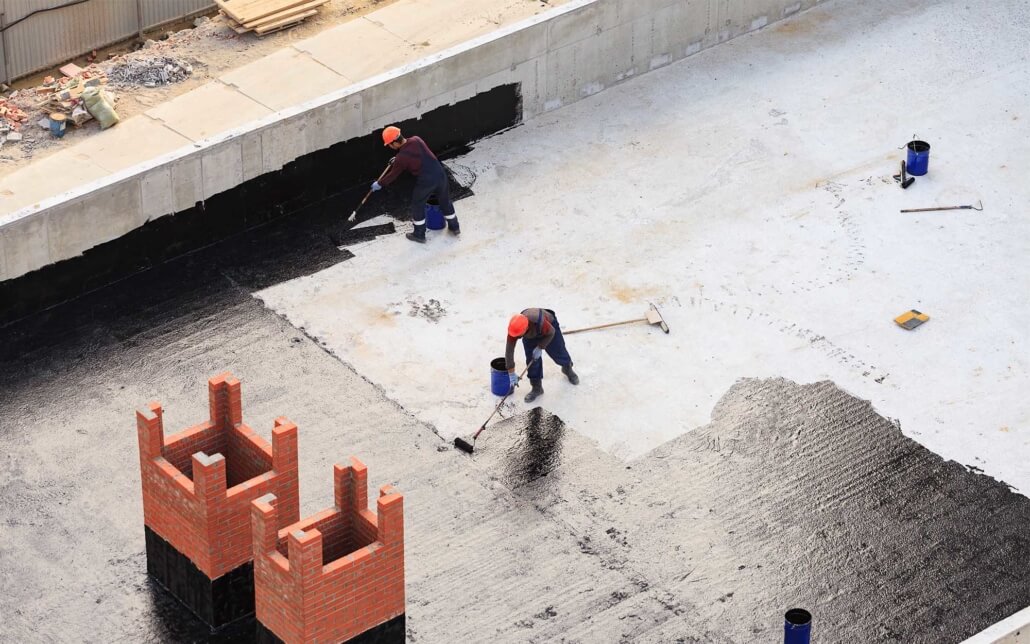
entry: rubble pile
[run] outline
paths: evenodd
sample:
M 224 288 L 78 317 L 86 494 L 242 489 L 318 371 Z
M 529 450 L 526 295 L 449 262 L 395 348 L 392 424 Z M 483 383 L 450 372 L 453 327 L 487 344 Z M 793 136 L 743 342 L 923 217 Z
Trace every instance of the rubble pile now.
M 153 55 L 141 52 L 120 56 L 113 59 L 106 65 L 107 77 L 113 85 L 154 87 L 185 81 L 192 73 L 193 69 L 189 62 L 182 59 L 167 55 Z
M 44 79 L 44 84 L 33 89 L 35 96 L 43 100 L 36 103 L 37 107 L 49 113 L 62 113 L 75 125 L 80 125 L 91 118 L 82 101 L 82 94 L 88 87 L 100 87 L 109 83 L 105 72 L 93 64 L 85 68 L 75 68 L 76 75 L 58 79 L 48 76 Z
M 0 135 L 6 135 L 12 132 L 19 132 L 23 123 L 30 117 L 23 109 L 7 98 L 0 98 Z

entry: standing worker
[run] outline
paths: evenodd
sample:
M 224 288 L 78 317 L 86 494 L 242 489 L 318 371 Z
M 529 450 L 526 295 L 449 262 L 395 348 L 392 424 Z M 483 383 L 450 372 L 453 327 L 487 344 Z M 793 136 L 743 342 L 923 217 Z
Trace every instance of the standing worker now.
M 542 386 L 543 370 L 542 354 L 544 350 L 562 368 L 562 372 L 574 386 L 579 384 L 579 377 L 573 370 L 573 362 L 567 351 L 558 321 L 553 310 L 540 308 L 529 308 L 512 317 L 509 322 L 505 359 L 512 391 L 520 379 L 515 373 L 514 349 L 518 339 L 522 338 L 527 362 L 529 365 L 528 374 L 532 387 L 531 391 L 525 396 L 525 402 L 531 403 L 544 393 Z
M 397 126 L 389 126 L 382 131 L 384 145 L 396 151 L 397 155 L 391 161 L 391 169 L 381 180 L 372 183 L 371 189 L 375 192 L 391 184 L 406 170 L 416 177 L 416 184 L 412 194 L 410 209 L 414 230 L 406 235 L 407 239 L 420 243 L 425 243 L 426 239 L 425 207 L 428 199 L 435 195 L 450 232 L 455 235 L 460 235 L 460 228 L 449 193 L 449 181 L 443 166 L 423 140 L 419 136 L 404 137 Z

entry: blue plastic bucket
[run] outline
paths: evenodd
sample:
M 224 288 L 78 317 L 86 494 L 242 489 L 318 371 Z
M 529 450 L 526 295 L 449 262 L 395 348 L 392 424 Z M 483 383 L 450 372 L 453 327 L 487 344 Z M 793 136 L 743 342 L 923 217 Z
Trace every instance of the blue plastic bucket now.
M 505 358 L 501 357 L 492 360 L 490 364 L 491 368 L 491 391 L 494 395 L 503 397 L 509 393 L 510 387 L 510 382 L 506 364 Z
M 426 225 L 428 229 L 435 230 L 442 230 L 445 226 L 445 219 L 436 199 L 435 196 L 428 199 L 424 210 L 426 219 Z
M 811 623 L 812 617 L 810 613 L 806 610 L 798 608 L 787 610 L 784 617 L 784 644 L 809 644 L 810 640 Z
M 907 174 L 914 176 L 922 176 L 927 174 L 930 150 L 931 145 L 924 141 L 914 140 L 907 143 L 907 157 L 906 168 Z
M 60 138 L 64 136 L 66 129 L 66 118 L 64 114 L 60 113 L 52 113 L 49 117 L 49 123 L 51 135 L 56 138 Z

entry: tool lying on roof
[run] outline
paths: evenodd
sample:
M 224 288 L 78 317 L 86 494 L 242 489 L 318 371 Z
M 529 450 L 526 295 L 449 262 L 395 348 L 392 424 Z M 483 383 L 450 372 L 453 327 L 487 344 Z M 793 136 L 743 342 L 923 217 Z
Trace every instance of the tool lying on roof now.
M 894 320 L 898 325 L 907 330 L 911 330 L 921 325 L 930 319 L 928 315 L 924 314 L 917 310 L 913 309 L 899 316 Z
M 569 335 L 589 331 L 596 330 L 637 323 L 646 322 L 651 325 L 659 325 L 666 334 L 671 332 L 663 317 L 654 304 L 649 304 L 649 308 L 646 313 L 644 318 L 639 318 L 618 322 L 609 323 L 566 331 L 563 331 L 563 335 Z
M 969 205 L 953 206 L 935 207 L 912 209 L 904 209 L 899 212 L 903 213 L 933 212 L 936 211 L 944 211 L 969 209 L 978 211 L 982 211 L 983 209 L 982 201 L 980 201 L 977 206 Z
M 358 211 L 367 201 L 373 193 L 373 190 L 370 189 L 366 194 L 355 210 L 352 212 L 348 218 L 348 221 L 354 221 L 356 217 Z M 377 182 L 383 179 L 387 173 L 390 169 L 392 162 L 387 164 L 386 168 L 383 171 L 377 180 Z
M 476 432 L 472 435 L 472 444 L 459 437 L 455 437 L 454 444 L 456 448 L 469 454 L 473 454 L 475 442 L 480 434 L 485 430 L 487 425 L 496 414 L 507 399 L 514 391 L 518 387 L 517 383 L 499 402 L 491 414 Z M 532 360 L 525 368 L 519 376 L 519 381 L 521 381 L 535 360 Z
M 907 176 L 907 164 L 905 160 L 901 160 L 901 171 L 899 175 L 894 175 L 894 179 L 900 183 L 902 189 L 906 189 L 914 183 L 915 179 L 916 178 Z
M 563 331 L 563 336 L 583 332 L 637 323 L 646 322 L 651 325 L 658 325 L 667 335 L 670 331 L 663 317 L 654 304 L 649 302 L 649 308 L 645 314 L 646 317 L 618 322 L 604 324 L 565 331 Z M 487 425 L 514 390 L 512 390 L 498 403 L 493 412 L 475 433 L 472 437 L 472 444 L 459 437 L 455 438 L 454 443 L 455 447 L 469 454 L 473 453 L 476 439 L 485 430 Z M 518 377 L 520 381 L 529 369 L 531 362 Z

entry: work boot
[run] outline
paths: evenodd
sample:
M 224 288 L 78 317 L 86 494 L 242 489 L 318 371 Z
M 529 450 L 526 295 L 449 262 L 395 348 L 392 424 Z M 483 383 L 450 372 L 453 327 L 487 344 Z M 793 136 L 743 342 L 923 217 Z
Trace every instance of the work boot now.
M 422 244 L 426 243 L 426 238 L 425 233 L 426 227 L 424 223 L 420 225 L 416 224 L 412 232 L 406 234 L 407 239 Z
M 533 402 L 544 393 L 541 380 L 531 380 L 532 389 L 525 397 L 524 399 L 526 403 L 531 403 Z
M 456 216 L 452 216 L 446 219 L 448 229 L 453 235 L 458 236 L 461 234 L 460 227 L 458 220 Z
M 566 375 L 571 384 L 575 385 L 579 384 L 580 380 L 578 376 L 574 371 L 571 364 L 566 366 L 562 367 L 562 373 Z

